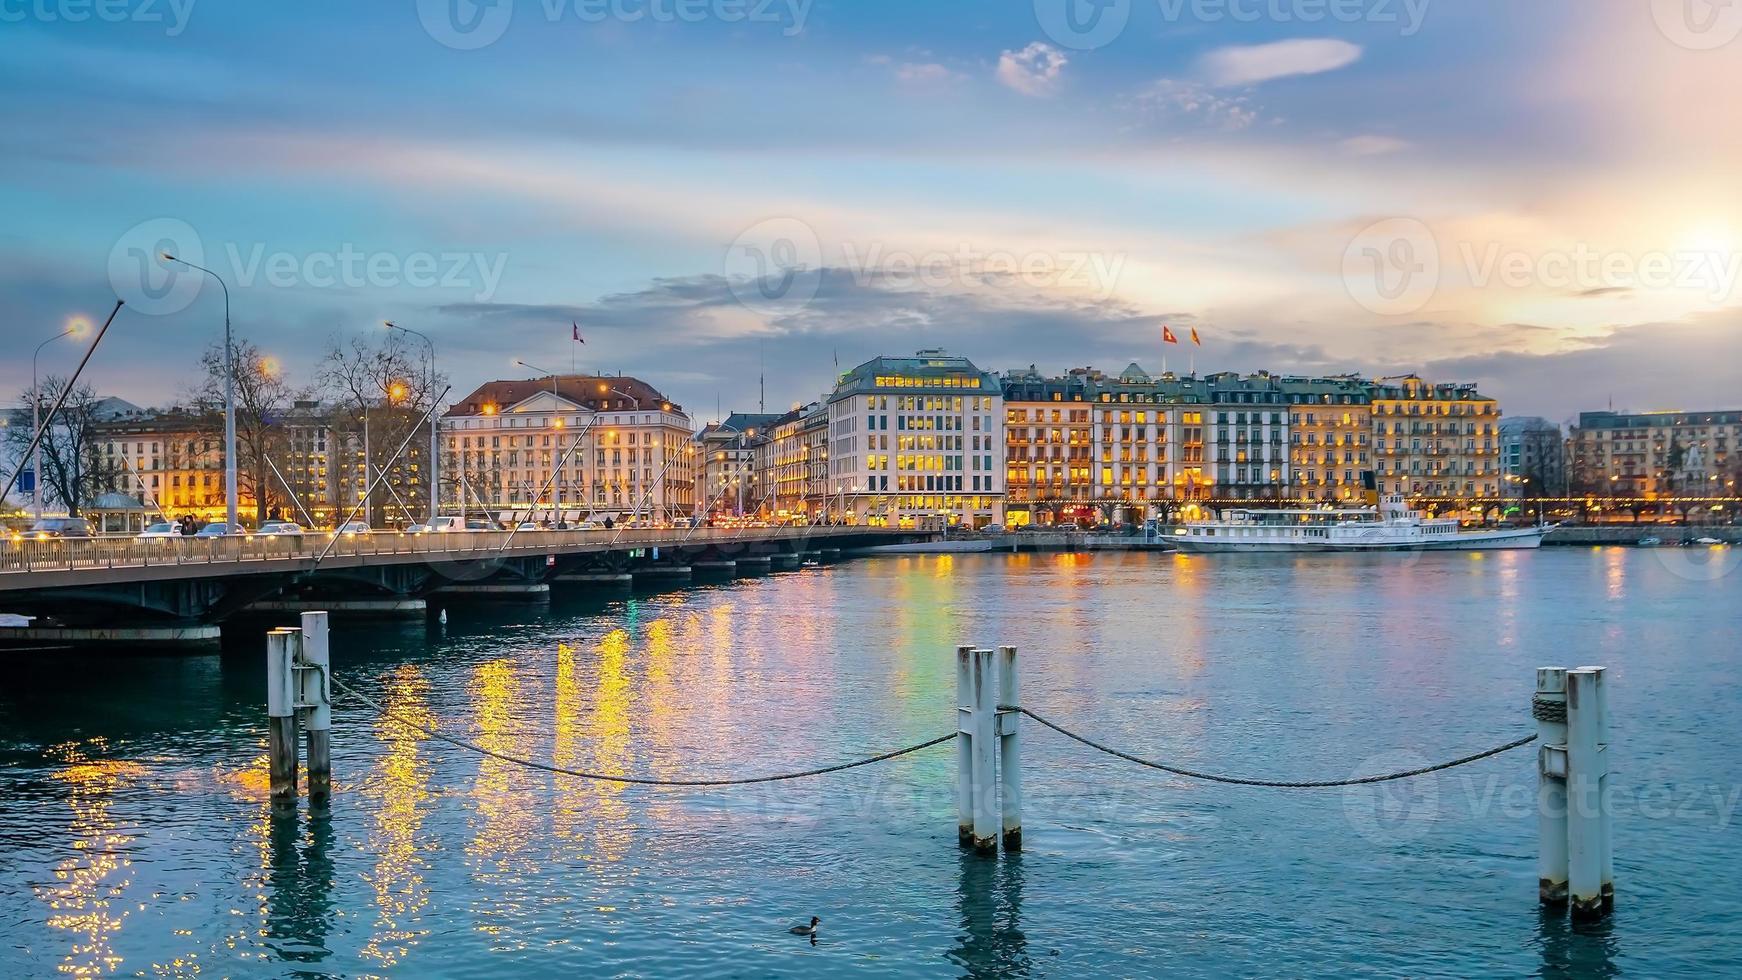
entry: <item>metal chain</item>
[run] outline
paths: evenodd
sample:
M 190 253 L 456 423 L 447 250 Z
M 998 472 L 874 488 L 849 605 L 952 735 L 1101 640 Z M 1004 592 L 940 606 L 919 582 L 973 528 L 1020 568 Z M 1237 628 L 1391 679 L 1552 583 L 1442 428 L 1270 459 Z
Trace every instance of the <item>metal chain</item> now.
M 1532 714 L 1534 719 L 1545 722 L 1554 723 L 1566 723 L 1568 719 L 1566 702 L 1562 700 L 1551 700 L 1540 697 L 1534 697 L 1532 703 Z
M 1412 777 L 1452 768 L 1502 753 L 1534 741 L 1537 736 L 1533 734 L 1485 751 L 1440 764 L 1394 773 L 1337 780 L 1307 781 L 1284 781 L 1244 778 L 1189 770 L 1142 758 L 1110 747 L 1068 730 L 1028 709 L 1017 706 L 999 705 L 997 710 L 1005 712 L 1018 712 L 1031 718 L 1038 723 L 1082 744 L 1133 763 L 1186 777 L 1234 785 L 1282 788 L 1326 788 L 1375 783 Z
M 953 732 L 921 743 L 868 758 L 800 772 L 741 778 L 719 779 L 663 779 L 623 776 L 572 769 L 513 756 L 441 732 L 408 718 L 350 687 L 336 677 L 330 677 L 331 684 L 347 695 L 354 698 L 383 715 L 431 738 L 510 763 L 555 774 L 625 784 L 676 787 L 734 786 L 797 779 L 847 770 L 889 760 L 917 752 L 956 738 L 958 733 Z

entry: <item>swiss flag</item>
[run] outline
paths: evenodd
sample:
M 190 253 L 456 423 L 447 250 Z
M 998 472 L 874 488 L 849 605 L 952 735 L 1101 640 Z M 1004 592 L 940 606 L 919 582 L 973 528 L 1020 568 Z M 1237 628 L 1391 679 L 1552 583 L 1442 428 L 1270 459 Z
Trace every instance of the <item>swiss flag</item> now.
M 579 332 L 578 326 L 577 322 L 572 321 L 573 335 L 573 341 L 584 344 L 584 341 Z
M 1174 344 L 1178 344 L 1178 339 L 1168 326 L 1164 324 L 1162 338 L 1165 343 Z
M 1195 326 L 1190 329 L 1190 337 L 1194 345 L 1201 346 L 1201 340 Z

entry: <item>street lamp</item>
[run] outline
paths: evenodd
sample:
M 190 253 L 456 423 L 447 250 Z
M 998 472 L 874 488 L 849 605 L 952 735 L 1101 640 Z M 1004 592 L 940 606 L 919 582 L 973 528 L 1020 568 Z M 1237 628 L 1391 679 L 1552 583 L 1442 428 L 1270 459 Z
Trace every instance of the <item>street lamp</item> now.
M 89 330 L 89 323 L 81 317 L 75 319 L 61 332 L 47 339 L 36 347 L 32 360 L 32 432 L 35 437 L 41 430 L 40 412 L 41 398 L 37 373 L 37 358 L 43 348 L 57 340 L 67 337 L 81 338 Z M 33 504 L 34 518 L 39 522 L 42 517 L 42 504 L 43 482 L 41 466 L 41 437 L 36 437 L 32 465 L 34 483 L 33 492 Z
M 430 419 L 430 444 L 427 462 L 429 490 L 430 526 L 434 526 L 439 510 L 439 467 L 438 444 L 439 426 L 433 404 Z M 397 330 L 421 338 L 428 347 L 429 357 L 426 388 L 434 398 L 435 360 L 435 351 L 433 340 L 419 331 L 401 326 L 391 321 L 384 321 L 384 329 Z
M 238 492 L 235 399 L 234 345 L 232 339 L 230 312 L 230 300 L 226 283 L 217 273 L 165 252 L 160 254 L 164 260 L 176 263 L 210 276 L 219 283 L 223 293 L 225 310 L 225 463 L 227 525 L 234 532 L 238 519 Z

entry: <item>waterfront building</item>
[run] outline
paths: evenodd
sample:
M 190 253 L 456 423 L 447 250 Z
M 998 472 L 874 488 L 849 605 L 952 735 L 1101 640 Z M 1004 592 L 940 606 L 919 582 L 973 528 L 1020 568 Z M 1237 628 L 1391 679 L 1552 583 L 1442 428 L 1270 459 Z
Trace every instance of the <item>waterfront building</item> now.
M 1032 366 L 1006 372 L 1002 379 L 1005 420 L 1005 518 L 1011 526 L 1090 521 L 1095 519 L 1092 435 L 1091 419 L 1095 394 L 1090 368 L 1075 368 L 1062 377 L 1047 378 Z
M 734 412 L 723 421 L 706 425 L 696 436 L 700 483 L 699 512 L 705 515 L 741 517 L 758 511 L 761 500 L 757 493 L 755 470 L 755 442 L 780 415 Z
M 1288 434 L 1293 495 L 1297 500 L 1356 504 L 1365 500 L 1374 468 L 1371 452 L 1373 436 L 1371 393 L 1368 383 L 1354 376 L 1310 378 L 1296 376 L 1281 378 L 1281 387 L 1288 404 L 1289 419 Z
M 1480 394 L 1473 383 L 1430 383 L 1415 375 L 1381 379 L 1370 386 L 1375 468 L 1380 493 L 1401 493 L 1414 498 L 1440 498 L 1449 500 L 1498 499 L 1500 489 L 1499 440 L 1500 407 L 1493 398 Z
M 1570 492 L 1646 498 L 1661 496 L 1733 496 L 1742 474 L 1742 411 L 1628 413 L 1611 411 L 1583 412 L 1568 439 Z
M 829 490 L 850 522 L 880 526 L 933 527 L 949 525 L 983 526 L 1003 521 L 1005 418 L 1000 380 L 965 359 L 939 350 L 923 350 L 911 357 L 877 357 L 843 374 L 827 401 Z
M 1504 419 L 1500 426 L 1501 464 L 1504 482 L 1503 490 L 1507 496 L 1518 498 L 1564 497 L 1568 493 L 1565 438 L 1559 424 L 1534 416 L 1520 416 Z
M 133 413 L 98 424 L 94 434 L 107 475 L 108 490 L 125 493 L 175 519 L 188 514 L 204 522 L 226 520 L 224 428 L 221 417 L 178 409 Z M 254 486 L 239 484 L 239 512 L 250 515 L 255 507 Z
M 443 420 L 443 493 L 445 506 L 481 508 L 500 519 L 516 519 L 532 514 L 569 520 L 640 517 L 659 521 L 692 514 L 695 506 L 696 451 L 689 415 L 646 382 L 626 376 L 568 375 L 521 381 L 488 381 L 450 407 Z
M 781 522 L 808 520 L 812 498 L 809 492 L 810 454 L 806 430 L 807 418 L 820 412 L 826 414 L 821 402 L 795 408 L 771 420 L 761 456 L 767 489 L 767 516 Z M 818 492 L 815 496 L 819 503 L 822 494 Z
M 1277 501 L 1290 494 L 1290 415 L 1288 398 L 1280 379 L 1262 371 L 1245 377 L 1233 372 L 1213 374 L 1205 379 L 1209 387 L 1208 428 L 1215 486 L 1220 499 Z

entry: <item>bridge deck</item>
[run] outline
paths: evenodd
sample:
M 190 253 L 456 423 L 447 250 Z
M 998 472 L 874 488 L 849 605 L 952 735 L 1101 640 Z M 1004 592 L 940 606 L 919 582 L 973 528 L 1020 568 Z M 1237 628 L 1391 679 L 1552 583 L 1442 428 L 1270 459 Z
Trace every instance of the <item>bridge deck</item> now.
M 751 548 L 815 540 L 913 535 L 912 530 L 835 526 L 810 528 L 646 529 L 434 533 L 414 535 L 390 532 L 342 536 L 334 543 L 330 532 L 292 536 L 265 536 L 17 540 L 0 543 L 0 592 L 255 574 L 312 571 L 330 541 L 333 547 L 319 566 L 337 569 L 362 565 L 421 564 L 549 555 L 554 556 L 654 548 Z

